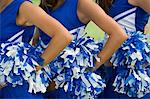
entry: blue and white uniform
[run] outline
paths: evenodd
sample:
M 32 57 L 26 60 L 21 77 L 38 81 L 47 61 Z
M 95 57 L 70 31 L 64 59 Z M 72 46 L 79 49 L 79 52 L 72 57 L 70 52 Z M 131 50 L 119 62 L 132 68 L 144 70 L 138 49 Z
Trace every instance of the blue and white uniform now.
M 7 83 L 7 86 L 0 90 L 0 97 L 3 98 L 42 98 L 42 95 L 36 95 L 34 94 L 39 92 L 42 93 L 46 92 L 46 89 L 49 83 L 51 75 L 50 74 L 49 67 L 44 68 L 41 70 L 37 72 L 35 67 L 38 65 L 42 65 L 43 63 L 43 59 L 41 58 L 39 53 L 35 51 L 37 49 L 27 43 L 23 42 L 23 37 L 25 40 L 24 34 L 24 30 L 28 28 L 27 27 L 18 25 L 16 23 L 16 18 L 20 7 L 24 2 L 26 0 L 13 0 L 0 14 L 0 63 L 0 84 Z
M 26 43 L 29 43 L 31 40 L 34 34 L 34 32 L 35 26 L 30 26 L 24 30 L 22 41 Z
M 85 99 L 91 98 L 95 98 L 98 94 L 102 92 L 105 86 L 104 80 L 100 76 L 95 73 L 92 73 L 92 69 L 95 65 L 95 60 L 97 59 L 97 55 L 102 48 L 102 43 L 96 41 L 92 38 L 86 36 L 85 28 L 85 24 L 82 23 L 79 19 L 77 15 L 77 10 L 78 0 L 65 0 L 65 1 L 60 7 L 53 11 L 47 11 L 50 15 L 56 19 L 66 27 L 70 32 L 73 36 L 73 40 L 63 51 L 52 63 L 50 66 L 51 70 L 53 73 L 54 80 L 56 84 L 56 88 L 61 88 L 65 90 L 66 93 L 67 91 L 70 95 L 72 94 L 74 95 L 69 98 L 87 98 Z M 51 38 L 50 38 L 41 31 L 40 32 L 40 37 L 41 41 L 40 45 L 44 48 L 49 42 Z M 55 95 L 57 96 L 51 98 L 66 98 L 64 97 L 58 97 L 58 95 Z
M 122 27 L 129 37 L 112 57 L 110 60 L 114 67 L 113 74 L 113 76 L 110 81 L 108 85 L 106 90 L 112 90 L 112 89 L 117 93 L 113 93 L 109 91 L 105 94 L 112 93 L 113 95 L 109 97 L 111 98 L 122 98 L 123 94 L 125 94 L 127 99 L 127 97 L 135 97 L 140 98 L 145 96 L 145 95 L 150 93 L 150 44 L 147 40 L 148 36 L 143 33 L 144 32 L 144 28 L 148 21 L 150 15 L 148 14 L 142 9 L 138 7 L 133 6 L 128 3 L 128 0 L 114 0 L 112 5 L 110 8 L 109 15 L 114 18 L 115 21 Z M 120 96 L 117 94 L 118 93 L 120 93 Z

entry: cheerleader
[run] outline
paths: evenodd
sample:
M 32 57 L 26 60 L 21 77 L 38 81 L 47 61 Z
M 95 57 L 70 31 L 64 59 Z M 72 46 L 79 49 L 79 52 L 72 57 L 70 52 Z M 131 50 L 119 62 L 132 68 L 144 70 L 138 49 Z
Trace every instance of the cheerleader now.
M 108 14 L 112 17 L 113 17 L 116 22 L 121 26 L 129 37 L 118 50 L 115 54 L 111 57 L 109 65 L 110 66 L 109 71 L 108 71 L 108 69 L 105 71 L 109 74 L 112 74 L 107 84 L 107 86 L 104 92 L 104 98 L 150 98 L 150 44 L 147 40 L 148 36 L 144 34 L 144 28 L 148 21 L 150 14 L 150 1 L 148 0 L 112 0 L 106 0 L 104 3 L 99 0 L 96 1 L 99 2 L 100 6 L 105 3 L 107 5 L 103 8 L 109 8 Z M 108 2 L 112 2 L 112 4 L 110 8 L 109 9 L 110 4 L 106 3 L 106 1 Z M 112 65 L 114 69 L 110 70 Z
M 68 32 L 61 24 L 51 17 L 46 14 L 40 7 L 35 6 L 29 2 L 24 0 L 0 0 L 0 55 L 0 98 L 42 98 L 41 92 L 42 93 L 46 92 L 46 88 L 51 80 L 51 73 L 49 67 L 45 64 L 47 64 L 53 60 L 71 41 L 72 37 Z M 48 46 L 43 53 L 35 52 L 36 48 L 33 47 L 27 43 L 23 42 L 24 30 L 27 29 L 27 26 L 31 26 L 32 25 L 38 26 L 41 29 L 48 35 L 53 38 L 52 39 L 51 41 L 48 45 Z M 61 42 L 58 40 L 62 40 Z
M 97 95 L 102 92 L 105 86 L 104 80 L 97 74 L 91 71 L 94 67 L 94 70 L 101 66 L 117 49 L 123 42 L 127 37 L 123 31 L 116 22 L 112 20 L 109 16 L 106 15 L 102 9 L 91 0 L 46 0 L 48 1 L 42 0 L 40 5 L 47 13 L 55 18 L 65 26 L 70 32 L 73 36 L 73 40 L 65 50 L 51 63 L 50 67 L 54 78 L 53 80 L 55 83 L 53 84 L 57 90 L 48 93 L 50 96 L 50 98 L 96 98 Z M 102 50 L 103 45 L 99 42 L 94 40 L 93 38 L 87 37 L 85 31 L 84 32 L 85 26 L 91 21 L 92 21 L 96 23 L 96 24 L 110 35 L 111 35 L 107 43 L 103 49 Z M 40 41 L 38 45 L 39 50 L 41 50 L 45 48 L 51 39 L 40 30 Z M 51 85 L 49 89 L 53 88 Z M 65 92 L 67 93 L 69 94 L 65 94 Z

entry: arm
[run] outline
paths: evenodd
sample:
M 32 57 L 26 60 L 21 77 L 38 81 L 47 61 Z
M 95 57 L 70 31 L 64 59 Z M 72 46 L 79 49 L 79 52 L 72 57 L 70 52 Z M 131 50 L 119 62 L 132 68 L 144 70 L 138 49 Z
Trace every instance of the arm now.
M 107 15 L 105 13 L 98 5 L 91 0 L 79 0 L 79 4 L 78 6 L 80 13 L 83 13 L 86 17 L 87 15 L 87 19 L 91 20 L 95 23 L 103 30 L 109 35 L 109 38 L 106 44 L 103 49 L 97 56 L 101 58 L 101 62 L 97 62 L 96 64 L 96 68 L 99 68 L 99 66 L 106 62 L 112 55 L 121 45 L 127 38 L 127 36 L 118 24 L 111 18 Z
M 71 42 L 72 38 L 71 34 L 57 21 L 48 15 L 39 7 L 34 5 L 29 2 L 25 1 L 21 6 L 19 12 L 19 16 L 24 20 L 26 20 L 23 22 L 28 22 L 32 24 L 33 24 L 38 27 L 42 30 L 48 35 L 51 37 L 52 37 L 52 39 L 48 46 L 45 50 L 41 56 L 44 60 L 45 64 L 47 64 L 55 58 L 67 45 Z
M 150 14 L 150 0 L 128 0 L 128 2 L 132 5 L 137 6 L 141 8 L 146 12 Z

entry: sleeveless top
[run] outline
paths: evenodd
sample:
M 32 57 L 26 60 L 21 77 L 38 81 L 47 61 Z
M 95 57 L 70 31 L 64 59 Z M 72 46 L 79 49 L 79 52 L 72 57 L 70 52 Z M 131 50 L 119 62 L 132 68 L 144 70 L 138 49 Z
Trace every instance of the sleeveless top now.
M 65 1 L 60 7 L 53 11 L 50 11 L 50 9 L 47 11 L 50 16 L 51 16 L 60 22 L 64 27 L 70 31 L 70 30 L 86 25 L 82 23 L 79 19 L 77 15 L 77 12 L 78 0 L 65 0 Z M 39 33 L 40 31 L 40 37 L 43 42 L 45 43 L 43 44 L 48 44 L 51 38 L 47 35 L 45 34 L 40 30 Z
M 146 13 L 142 8 L 133 6 L 132 5 L 128 3 L 128 0 L 114 0 L 114 1 L 110 9 L 109 14 L 112 17 L 118 22 L 116 23 L 119 23 L 125 30 L 133 32 L 131 31 L 139 31 L 144 32 L 144 28 L 148 21 L 150 14 Z
M 20 26 L 16 24 L 16 19 L 19 9 L 21 5 L 25 0 L 13 0 L 0 14 L 0 42 L 3 42 L 8 41 L 13 42 L 20 41 L 22 39 L 22 35 L 24 31 L 25 27 L 24 26 Z

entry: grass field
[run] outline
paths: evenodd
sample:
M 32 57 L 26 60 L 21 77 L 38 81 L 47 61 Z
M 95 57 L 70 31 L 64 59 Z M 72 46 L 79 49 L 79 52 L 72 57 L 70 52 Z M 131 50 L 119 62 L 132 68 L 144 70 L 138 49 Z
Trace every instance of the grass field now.
M 87 36 L 88 35 L 95 38 L 96 39 L 103 39 L 104 37 L 104 32 L 99 28 L 92 22 L 91 22 L 87 25 L 86 30 L 88 32 Z M 146 32 L 146 33 L 150 35 L 150 20 L 149 20 L 148 24 L 148 28 Z M 40 0 L 32 0 L 34 4 L 38 5 L 40 2 Z M 149 42 L 150 40 L 150 36 L 149 37 Z

